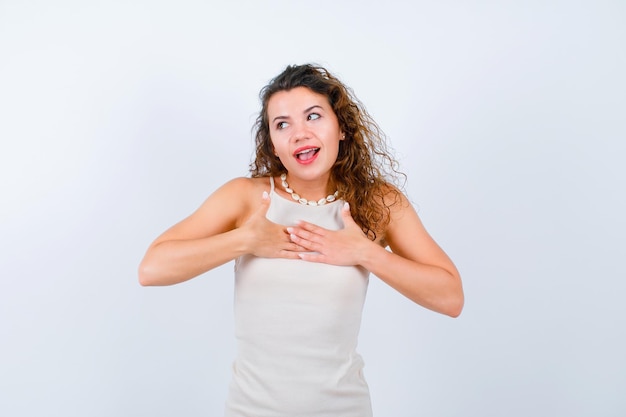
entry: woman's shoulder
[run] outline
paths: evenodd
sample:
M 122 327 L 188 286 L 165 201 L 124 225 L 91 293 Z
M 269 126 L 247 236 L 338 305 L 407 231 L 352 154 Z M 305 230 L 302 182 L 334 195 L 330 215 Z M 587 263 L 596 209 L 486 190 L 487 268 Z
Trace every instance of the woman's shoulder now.
M 217 199 L 223 202 L 235 202 L 244 208 L 253 204 L 256 200 L 260 200 L 264 191 L 270 192 L 270 181 L 269 177 L 238 177 L 230 180 L 221 186 L 214 194 Z
M 416 213 L 415 208 L 404 190 L 392 183 L 387 182 L 381 186 L 381 194 L 378 198 L 379 204 L 384 207 L 387 212 L 388 220 L 381 235 L 386 236 L 388 232 L 394 229 L 400 221 L 408 215 L 411 216 Z
M 381 185 L 381 191 L 379 201 L 383 200 L 382 201 L 382 205 L 389 208 L 393 212 L 397 210 L 402 210 L 406 208 L 411 205 L 407 196 L 405 192 L 398 186 L 390 182 L 386 182 Z
M 238 177 L 232 179 L 224 184 L 221 189 L 228 192 L 241 193 L 248 195 L 253 194 L 257 191 L 260 196 L 264 190 L 269 192 L 270 186 L 270 177 Z
M 270 191 L 270 182 L 269 178 L 260 178 L 238 177 L 228 181 L 215 190 L 194 213 L 194 217 L 205 219 L 215 219 L 215 215 L 224 219 L 224 223 L 234 225 L 238 224 L 244 219 L 248 217 L 262 199 L 263 191 Z M 230 209 L 224 210 L 225 206 Z

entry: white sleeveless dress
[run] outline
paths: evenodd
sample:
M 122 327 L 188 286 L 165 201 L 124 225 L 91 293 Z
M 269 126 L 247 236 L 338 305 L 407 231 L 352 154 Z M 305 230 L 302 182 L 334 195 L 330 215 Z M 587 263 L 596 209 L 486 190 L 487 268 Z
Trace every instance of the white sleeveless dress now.
M 235 298 L 234 302 L 235 328 L 238 350 L 226 405 L 225 417 L 368 417 L 372 415 L 368 386 L 363 377 L 363 362 L 356 350 L 363 306 L 370 272 L 360 267 L 337 266 L 300 260 L 260 258 L 245 254 L 235 261 Z M 298 220 L 305 220 L 328 229 L 337 230 L 343 228 L 341 216 L 342 200 L 320 206 L 305 206 L 286 199 L 274 192 L 274 182 L 271 178 L 270 205 L 266 218 L 273 222 L 284 225 L 295 225 Z

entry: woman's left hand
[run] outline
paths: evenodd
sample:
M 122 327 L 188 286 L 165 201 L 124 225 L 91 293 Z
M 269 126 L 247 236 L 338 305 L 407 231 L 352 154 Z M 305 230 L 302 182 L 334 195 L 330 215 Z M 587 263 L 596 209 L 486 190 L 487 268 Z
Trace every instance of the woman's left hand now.
M 298 226 L 288 227 L 287 230 L 290 235 L 291 241 L 311 252 L 298 254 L 301 259 L 312 262 L 326 263 L 334 265 L 349 266 L 361 264 L 365 252 L 369 245 L 374 244 L 354 221 L 350 213 L 349 203 L 345 203 L 341 213 L 345 228 L 335 231 L 326 229 L 311 223 L 301 221 Z

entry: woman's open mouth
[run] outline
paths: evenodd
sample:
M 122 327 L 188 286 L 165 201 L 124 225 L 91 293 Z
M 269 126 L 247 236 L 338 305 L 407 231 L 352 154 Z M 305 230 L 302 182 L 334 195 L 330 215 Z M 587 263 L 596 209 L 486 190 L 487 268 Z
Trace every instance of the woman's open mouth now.
M 302 148 L 295 151 L 294 155 L 299 162 L 305 164 L 313 162 L 318 153 L 321 148 L 315 147 L 309 147 L 305 148 Z

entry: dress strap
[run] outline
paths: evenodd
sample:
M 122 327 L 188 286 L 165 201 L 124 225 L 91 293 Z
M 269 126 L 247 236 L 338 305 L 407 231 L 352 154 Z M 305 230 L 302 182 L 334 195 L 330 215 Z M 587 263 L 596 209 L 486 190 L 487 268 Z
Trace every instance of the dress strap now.
M 275 185 L 274 184 L 274 180 L 273 176 L 270 176 L 270 183 L 271 187 L 270 190 L 270 194 L 273 194 L 274 192 Z

